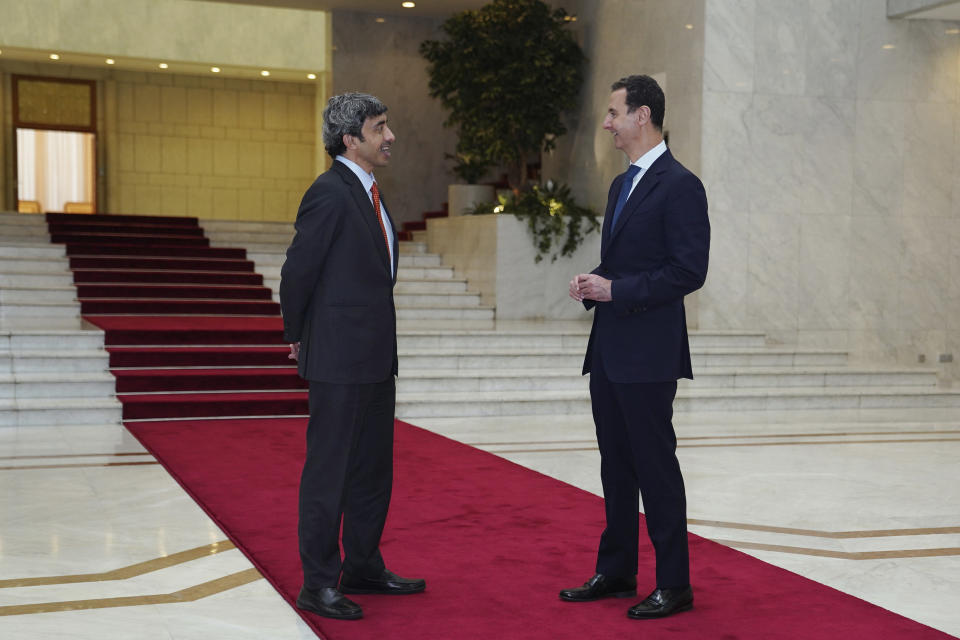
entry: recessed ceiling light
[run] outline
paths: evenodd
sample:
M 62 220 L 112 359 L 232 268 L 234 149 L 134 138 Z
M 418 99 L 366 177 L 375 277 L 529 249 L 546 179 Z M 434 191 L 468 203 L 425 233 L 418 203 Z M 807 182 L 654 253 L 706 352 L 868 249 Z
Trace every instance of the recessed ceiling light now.
M 410 1 L 406 1 L 401 3 L 402 7 L 407 8 L 413 8 L 416 6 L 415 2 Z
M 385 18 L 381 17 L 374 18 L 376 23 L 383 23 L 385 22 Z
M 894 49 L 896 48 L 895 45 L 891 44 L 886 44 L 882 46 L 883 49 L 888 50 Z
M 564 21 L 570 22 L 574 22 L 578 20 L 576 15 L 567 15 L 565 16 L 564 17 Z
M 960 34 L 960 29 L 956 28 L 950 28 L 952 29 L 948 29 L 944 32 L 947 34 L 952 35 Z
M 111 58 L 107 58 L 105 61 L 106 64 L 111 65 L 115 64 L 115 60 Z
M 160 69 L 166 69 L 168 68 L 168 64 L 166 63 L 159 63 L 159 65 L 158 65 Z
M 222 72 L 220 71 L 222 70 L 218 67 L 215 66 L 210 68 L 211 72 L 216 73 Z
M 262 70 L 260 73 L 261 76 L 266 77 L 270 76 L 270 72 L 267 70 Z
M 54 54 L 50 54 L 49 57 L 52 60 L 58 60 L 60 59 L 60 55 L 55 53 Z
M 308 79 L 315 80 L 317 77 L 317 75 L 313 73 L 309 73 L 307 76 Z
M 685 27 L 686 29 L 691 30 L 694 28 L 692 24 L 686 24 Z

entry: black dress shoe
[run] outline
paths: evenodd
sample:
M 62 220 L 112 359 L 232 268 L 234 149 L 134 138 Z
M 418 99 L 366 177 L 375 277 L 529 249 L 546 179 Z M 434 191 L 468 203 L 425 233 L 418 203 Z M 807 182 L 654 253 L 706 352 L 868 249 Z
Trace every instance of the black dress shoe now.
M 559 595 L 561 599 L 569 601 L 591 601 L 608 597 L 632 597 L 636 595 L 636 577 L 608 577 L 598 573 L 588 580 L 583 586 L 561 591 Z
M 644 600 L 628 610 L 627 616 L 634 619 L 647 619 L 660 618 L 691 609 L 693 605 L 693 592 L 691 586 L 679 589 L 665 589 L 657 588 Z
M 295 605 L 300 609 L 312 612 L 325 617 L 339 619 L 358 619 L 362 617 L 362 611 L 361 607 L 347 598 L 337 589 L 329 587 L 314 591 L 302 586 Z
M 366 578 L 354 576 L 344 573 L 341 578 L 340 587 L 341 592 L 351 594 L 371 594 L 398 595 L 419 593 L 425 591 L 425 579 L 410 579 L 401 577 L 385 569 L 381 575 L 373 578 Z

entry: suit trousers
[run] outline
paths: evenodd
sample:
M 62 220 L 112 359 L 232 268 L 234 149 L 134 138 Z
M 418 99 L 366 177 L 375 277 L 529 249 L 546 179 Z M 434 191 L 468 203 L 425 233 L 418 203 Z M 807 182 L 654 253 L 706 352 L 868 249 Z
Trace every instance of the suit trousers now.
M 676 453 L 676 438 L 672 423 L 673 403 L 677 387 L 676 381 L 648 383 L 615 383 L 607 378 L 599 356 L 595 354 L 590 373 L 590 390 L 598 443 L 601 456 L 601 478 L 605 501 L 606 525 L 599 546 L 596 572 L 608 576 L 623 577 L 636 575 L 638 570 L 639 498 L 642 497 L 648 533 L 655 550 L 657 587 L 675 588 L 689 586 L 689 560 L 684 483 Z
M 310 416 L 307 429 L 307 451 L 301 479 L 299 498 L 299 547 L 304 576 L 304 586 L 312 590 L 337 586 L 341 571 L 360 577 L 379 576 L 385 568 L 379 545 L 387 514 L 392 490 L 395 399 L 395 381 L 392 375 L 387 381 L 370 384 L 337 384 L 309 381 Z M 341 519 L 342 527 L 343 561 L 340 552 Z

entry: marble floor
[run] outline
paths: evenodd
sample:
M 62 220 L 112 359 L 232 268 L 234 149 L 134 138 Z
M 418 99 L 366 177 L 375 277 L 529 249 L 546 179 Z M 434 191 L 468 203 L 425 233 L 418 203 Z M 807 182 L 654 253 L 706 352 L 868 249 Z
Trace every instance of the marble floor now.
M 837 411 L 691 414 L 677 416 L 680 457 L 687 483 L 692 531 L 960 637 L 960 509 L 960 417 L 952 410 L 885 410 L 874 413 Z M 315 637 L 197 506 L 121 426 L 0 427 L 0 638 L 29 640 L 50 638 L 166 640 L 267 639 L 278 640 Z M 423 419 L 418 425 L 484 449 L 587 490 L 599 493 L 599 460 L 588 416 L 538 416 L 518 418 Z M 571 579 L 579 582 L 593 567 L 570 567 Z

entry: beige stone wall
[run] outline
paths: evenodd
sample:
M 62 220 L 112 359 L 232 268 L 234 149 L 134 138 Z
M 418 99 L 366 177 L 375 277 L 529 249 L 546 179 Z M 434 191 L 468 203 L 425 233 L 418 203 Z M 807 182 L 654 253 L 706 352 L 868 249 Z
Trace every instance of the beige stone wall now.
M 332 91 L 337 94 L 348 91 L 361 91 L 375 94 L 388 105 L 390 126 L 397 138 L 390 166 L 375 172 L 392 216 L 397 223 L 421 220 L 423 212 L 438 210 L 447 199 L 447 186 L 457 181 L 449 171 L 451 164 L 444 156 L 454 150 L 457 138 L 453 131 L 442 126 L 447 114 L 436 100 L 429 97 L 426 62 L 418 53 L 419 44 L 424 40 L 441 37 L 438 29 L 443 20 L 436 18 L 388 16 L 384 23 L 377 23 L 373 14 L 335 10 L 332 15 L 334 51 L 332 71 Z
M 108 211 L 125 213 L 197 216 L 212 218 L 254 220 L 293 220 L 303 192 L 315 176 L 315 85 L 125 72 L 117 72 L 107 92 L 115 98 L 116 119 L 108 125 Z

